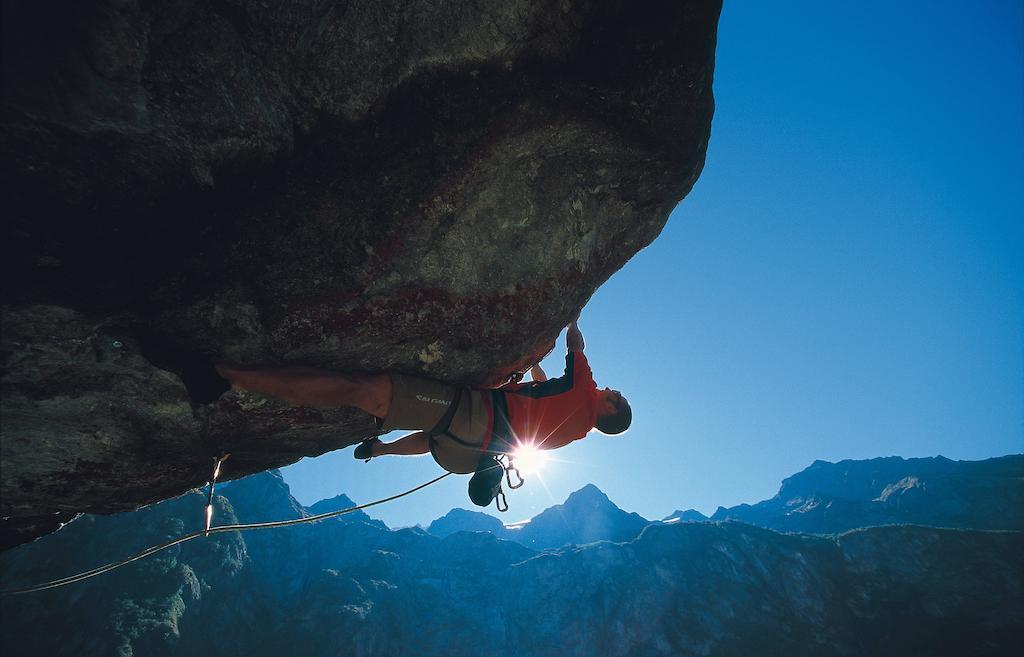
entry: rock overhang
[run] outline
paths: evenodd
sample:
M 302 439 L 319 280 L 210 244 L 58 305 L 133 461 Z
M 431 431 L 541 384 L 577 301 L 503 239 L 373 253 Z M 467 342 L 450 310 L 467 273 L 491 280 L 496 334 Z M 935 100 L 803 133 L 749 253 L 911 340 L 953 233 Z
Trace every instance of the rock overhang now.
M 31 537 L 80 512 L 118 512 L 184 492 L 206 480 L 213 456 L 231 451 L 224 475 L 229 479 L 351 444 L 374 430 L 373 418 L 352 409 L 297 409 L 257 395 L 231 392 L 212 404 L 197 404 L 179 380 L 183 352 L 242 365 L 301 364 L 351 370 L 412 372 L 465 384 L 493 384 L 535 360 L 599 285 L 652 240 L 701 172 L 710 130 L 717 2 L 493 2 L 472 11 L 429 3 L 350 3 L 341 16 L 333 5 L 299 1 L 273 4 L 170 2 L 152 6 L 96 1 L 67 12 L 47 12 L 47 3 L 17 8 L 5 17 L 5 88 L 0 130 L 10 220 L 5 231 L 2 511 L 9 542 Z

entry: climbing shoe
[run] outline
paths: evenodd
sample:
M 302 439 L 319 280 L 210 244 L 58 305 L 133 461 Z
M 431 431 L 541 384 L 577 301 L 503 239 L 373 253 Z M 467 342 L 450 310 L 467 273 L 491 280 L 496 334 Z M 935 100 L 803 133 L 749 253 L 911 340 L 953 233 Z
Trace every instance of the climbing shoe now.
M 374 437 L 364 440 L 354 451 L 354 457 L 357 459 L 362 459 L 368 462 L 373 456 L 373 448 L 375 444 L 382 444 L 379 438 Z
M 470 499 L 476 506 L 487 507 L 501 491 L 501 483 L 503 475 L 503 468 L 494 457 L 487 457 L 480 465 L 470 480 L 468 490 Z

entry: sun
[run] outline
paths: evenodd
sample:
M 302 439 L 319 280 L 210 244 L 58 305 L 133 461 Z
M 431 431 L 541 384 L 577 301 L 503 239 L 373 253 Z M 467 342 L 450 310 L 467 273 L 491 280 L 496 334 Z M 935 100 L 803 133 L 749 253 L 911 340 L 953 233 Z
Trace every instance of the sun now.
M 511 454 L 514 463 L 516 467 L 523 475 L 539 473 L 548 459 L 546 451 L 539 449 L 532 443 L 521 443 Z

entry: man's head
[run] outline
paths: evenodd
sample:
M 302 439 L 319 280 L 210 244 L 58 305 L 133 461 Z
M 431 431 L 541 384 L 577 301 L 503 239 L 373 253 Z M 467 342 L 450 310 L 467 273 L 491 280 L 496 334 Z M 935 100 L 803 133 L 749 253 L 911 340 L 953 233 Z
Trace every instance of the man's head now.
M 597 392 L 597 416 L 595 427 L 598 431 L 607 435 L 614 435 L 623 433 L 630 427 L 632 416 L 631 409 L 627 401 L 619 391 L 606 388 Z

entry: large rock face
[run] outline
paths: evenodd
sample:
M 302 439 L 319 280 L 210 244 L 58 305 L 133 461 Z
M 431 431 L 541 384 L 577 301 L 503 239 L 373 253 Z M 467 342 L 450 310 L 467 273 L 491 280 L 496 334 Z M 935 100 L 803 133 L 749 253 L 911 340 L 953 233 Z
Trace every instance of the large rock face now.
M 713 106 L 711 84 L 719 2 L 490 1 L 473 4 L 367 0 L 342 3 L 294 0 L 273 3 L 97 0 L 71 4 L 52 1 L 4 3 L 0 151 L 5 192 L 3 358 L 3 467 L 1 513 L 8 542 L 37 534 L 82 511 L 112 513 L 178 494 L 206 480 L 214 456 L 230 451 L 223 476 L 232 478 L 351 444 L 373 430 L 372 418 L 352 410 L 290 408 L 271 399 L 231 393 L 208 405 L 178 379 L 205 357 L 240 365 L 303 364 L 347 370 L 412 372 L 468 384 L 493 384 L 537 359 L 560 329 L 601 283 L 658 234 L 671 210 L 694 184 L 704 161 Z

